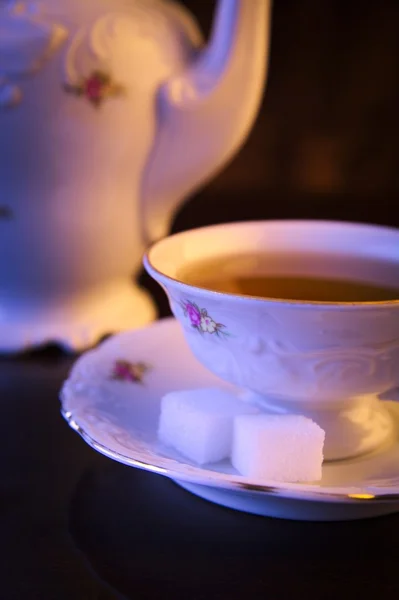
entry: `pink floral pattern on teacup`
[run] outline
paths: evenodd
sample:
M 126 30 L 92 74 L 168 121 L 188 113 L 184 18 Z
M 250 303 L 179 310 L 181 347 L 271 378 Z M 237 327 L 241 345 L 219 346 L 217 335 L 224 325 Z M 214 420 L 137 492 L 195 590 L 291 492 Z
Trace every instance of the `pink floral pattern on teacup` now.
M 201 335 L 208 334 L 214 334 L 219 337 L 225 337 L 229 335 L 224 324 L 218 323 L 208 314 L 207 310 L 203 308 L 199 308 L 197 304 L 188 300 L 183 300 L 180 304 L 184 312 L 185 317 L 189 319 L 191 326 L 198 331 Z

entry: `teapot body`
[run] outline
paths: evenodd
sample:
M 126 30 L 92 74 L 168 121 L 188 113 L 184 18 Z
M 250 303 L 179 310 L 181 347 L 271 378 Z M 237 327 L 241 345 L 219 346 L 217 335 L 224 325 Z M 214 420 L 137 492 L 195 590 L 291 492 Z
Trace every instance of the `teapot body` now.
M 11 351 L 53 340 L 77 350 L 90 345 L 102 334 L 144 324 L 156 316 L 151 300 L 130 280 L 139 270 L 144 249 L 141 198 L 142 177 L 156 134 L 156 96 L 159 86 L 174 74 L 183 70 L 192 58 L 196 26 L 178 6 L 158 0 L 49 0 L 45 2 L 17 2 L 0 5 L 0 351 Z
M 173 215 L 179 204 L 213 176 L 238 152 L 251 130 L 259 108 L 266 78 L 271 0 L 217 0 L 214 23 L 208 45 L 204 47 L 198 25 L 182 6 L 171 0 L 0 0 L 0 353 L 56 341 L 75 350 L 90 346 L 102 335 L 148 323 L 156 316 L 151 298 L 132 281 L 138 273 L 144 248 L 149 242 L 166 235 Z

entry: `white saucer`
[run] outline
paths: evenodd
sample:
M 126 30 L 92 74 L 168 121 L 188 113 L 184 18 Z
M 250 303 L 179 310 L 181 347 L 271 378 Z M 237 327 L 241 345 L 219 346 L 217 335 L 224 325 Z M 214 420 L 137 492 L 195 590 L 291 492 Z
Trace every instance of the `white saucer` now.
M 385 403 L 395 420 L 394 438 L 378 451 L 356 459 L 324 464 L 322 481 L 318 485 L 268 483 L 267 485 L 241 477 L 227 461 L 202 468 L 196 466 L 174 451 L 160 444 L 156 438 L 161 396 L 171 390 L 213 386 L 230 387 L 208 372 L 194 358 L 188 348 L 178 325 L 174 319 L 166 319 L 142 329 L 116 335 L 105 342 L 98 348 L 83 355 L 76 363 L 61 392 L 62 412 L 71 427 L 79 433 L 88 444 L 101 453 L 124 464 L 148 470 L 171 478 L 191 492 L 217 503 L 236 509 L 261 515 L 304 520 L 336 520 L 361 518 L 381 515 L 399 511 L 399 405 L 389 402 Z

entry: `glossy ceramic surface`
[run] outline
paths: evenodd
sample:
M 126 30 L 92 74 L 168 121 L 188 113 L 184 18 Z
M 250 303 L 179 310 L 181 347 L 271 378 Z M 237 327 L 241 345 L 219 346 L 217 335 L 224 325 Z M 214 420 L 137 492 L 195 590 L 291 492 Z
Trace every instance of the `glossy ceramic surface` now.
M 131 281 L 141 269 L 141 259 L 148 242 L 166 234 L 176 208 L 192 191 L 221 168 L 240 148 L 251 128 L 259 106 L 266 76 L 270 1 L 222 0 L 217 4 L 213 34 L 207 47 L 195 20 L 182 5 L 165 0 L 0 0 L 0 352 L 13 352 L 54 340 L 73 350 L 88 347 L 104 334 L 145 324 L 156 317 L 152 298 Z
M 87 443 L 102 454 L 130 466 L 141 468 L 172 478 L 191 491 L 211 500 L 237 509 L 264 515 L 303 519 L 330 520 L 360 518 L 399 511 L 399 405 L 387 402 L 386 406 L 394 424 L 392 437 L 376 451 L 360 458 L 324 464 L 321 483 L 313 485 L 251 481 L 240 476 L 227 461 L 199 468 L 174 451 L 158 443 L 157 432 L 161 396 L 171 390 L 215 386 L 229 387 L 250 402 L 247 392 L 230 386 L 206 370 L 191 354 L 177 322 L 171 318 L 139 330 L 120 334 L 103 343 L 98 349 L 88 352 L 78 360 L 63 387 L 61 395 L 63 415 L 73 429 L 79 433 Z

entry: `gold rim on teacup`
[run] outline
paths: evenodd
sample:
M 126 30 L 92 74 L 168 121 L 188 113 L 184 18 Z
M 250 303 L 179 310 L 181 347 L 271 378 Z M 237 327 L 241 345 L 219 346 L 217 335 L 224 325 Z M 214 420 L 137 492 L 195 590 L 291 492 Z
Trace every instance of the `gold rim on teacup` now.
M 258 302 L 268 302 L 299 305 L 318 305 L 326 308 L 340 306 L 347 308 L 369 307 L 389 305 L 399 305 L 399 299 L 370 301 L 333 301 L 301 300 L 271 297 L 264 297 L 238 293 L 216 291 L 209 288 L 195 285 L 185 282 L 182 278 L 170 276 L 157 267 L 153 258 L 154 251 L 186 237 L 193 235 L 215 231 L 223 231 L 227 229 L 237 229 L 243 227 L 260 227 L 264 226 L 291 227 L 301 226 L 341 228 L 345 229 L 354 228 L 365 231 L 372 230 L 398 237 L 399 245 L 399 230 L 392 227 L 349 222 L 315 220 L 311 221 L 300 220 L 288 221 L 256 221 L 234 222 L 200 227 L 171 235 L 154 243 L 145 254 L 143 260 L 146 270 L 150 273 L 156 274 L 160 280 L 170 281 L 186 288 L 195 288 L 199 293 L 203 292 L 218 296 L 223 296 L 227 300 L 231 298 L 247 300 Z M 399 267 L 399 255 L 398 257 L 398 269 Z

